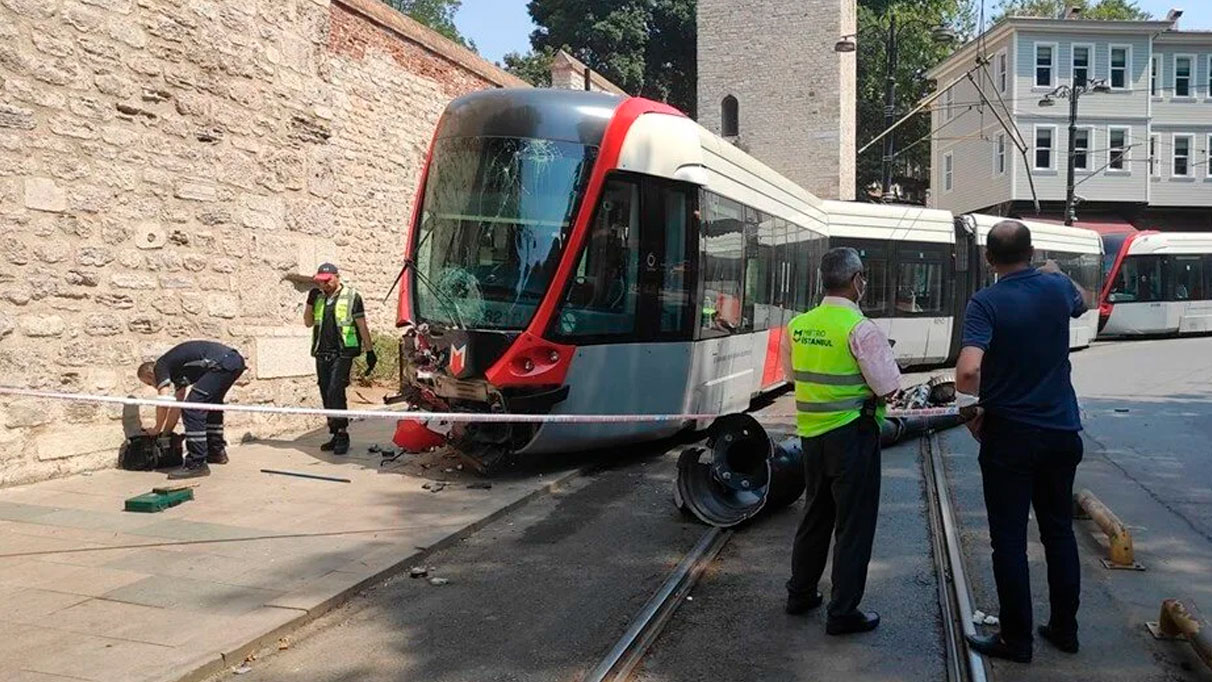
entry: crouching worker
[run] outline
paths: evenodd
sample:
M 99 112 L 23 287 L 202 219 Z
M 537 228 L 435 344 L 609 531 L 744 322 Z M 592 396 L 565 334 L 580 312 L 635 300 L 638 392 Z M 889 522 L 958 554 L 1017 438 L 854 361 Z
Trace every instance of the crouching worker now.
M 154 362 L 145 362 L 138 367 L 138 377 L 145 384 L 156 387 L 161 395 L 175 394 L 176 399 L 194 403 L 222 404 L 228 391 L 246 368 L 244 359 L 237 350 L 216 342 L 198 340 L 184 342 L 174 347 Z M 228 460 L 223 428 L 223 412 L 185 408 L 183 416 L 185 428 L 186 450 L 182 467 L 169 473 L 168 478 L 174 480 L 207 476 L 210 472 L 208 463 L 225 464 Z M 171 432 L 182 412 L 179 408 L 157 407 L 155 426 L 145 432 L 155 437 Z

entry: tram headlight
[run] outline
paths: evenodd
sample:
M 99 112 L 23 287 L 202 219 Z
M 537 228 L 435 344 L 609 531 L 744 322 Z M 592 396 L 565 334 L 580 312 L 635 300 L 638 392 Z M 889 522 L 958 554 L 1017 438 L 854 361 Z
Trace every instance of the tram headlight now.
M 521 369 L 525 372 L 528 373 L 534 370 L 535 366 L 534 362 L 529 358 L 522 358 L 520 365 Z
M 547 358 L 550 363 L 554 364 L 558 363 L 560 358 L 559 353 L 555 350 L 550 350 Z

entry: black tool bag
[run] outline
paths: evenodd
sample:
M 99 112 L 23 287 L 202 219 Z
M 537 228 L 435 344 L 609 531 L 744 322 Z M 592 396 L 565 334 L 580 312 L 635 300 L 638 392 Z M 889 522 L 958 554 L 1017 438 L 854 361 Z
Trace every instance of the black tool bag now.
M 172 433 L 168 438 L 158 438 L 143 434 L 130 436 L 120 449 L 119 456 L 119 467 L 125 470 L 144 471 L 181 466 L 183 462 L 183 450 L 184 436 Z

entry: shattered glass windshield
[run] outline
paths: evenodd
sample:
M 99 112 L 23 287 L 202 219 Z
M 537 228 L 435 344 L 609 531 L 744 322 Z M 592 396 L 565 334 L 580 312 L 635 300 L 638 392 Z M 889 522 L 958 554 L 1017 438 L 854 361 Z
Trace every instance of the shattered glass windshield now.
M 420 320 L 470 328 L 521 330 L 529 323 L 553 276 L 571 228 L 571 222 L 597 151 L 595 147 L 567 142 L 527 138 L 461 137 L 437 140 L 427 180 L 417 244 L 415 301 Z

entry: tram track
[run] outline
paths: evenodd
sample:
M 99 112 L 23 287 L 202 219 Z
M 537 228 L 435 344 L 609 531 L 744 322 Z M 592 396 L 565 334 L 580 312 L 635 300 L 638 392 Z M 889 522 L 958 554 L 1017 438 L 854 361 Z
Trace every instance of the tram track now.
M 930 528 L 931 552 L 937 579 L 939 606 L 942 622 L 947 682 L 987 682 L 992 678 L 983 657 L 968 650 L 964 635 L 976 633 L 971 618 L 972 600 L 963 560 L 958 527 L 937 435 L 932 433 L 919 438 L 919 448 Z M 711 527 L 703 535 L 631 621 L 623 635 L 589 674 L 583 678 L 583 682 L 627 682 L 638 667 L 701 577 L 733 535 L 734 531 Z

